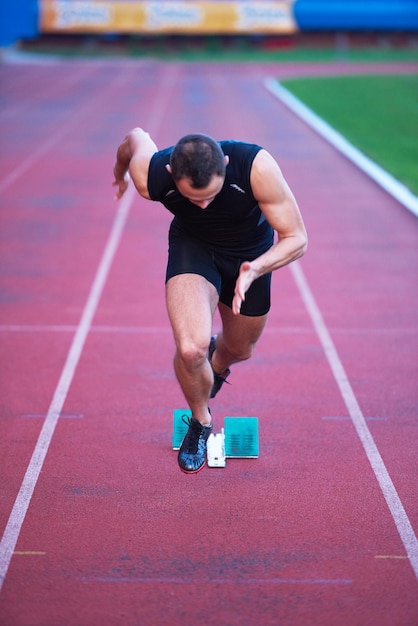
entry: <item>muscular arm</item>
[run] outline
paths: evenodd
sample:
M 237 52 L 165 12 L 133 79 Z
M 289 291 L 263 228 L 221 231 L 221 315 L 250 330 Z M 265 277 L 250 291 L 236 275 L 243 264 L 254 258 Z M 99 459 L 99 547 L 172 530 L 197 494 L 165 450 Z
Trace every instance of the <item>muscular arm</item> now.
M 277 242 L 266 252 L 251 262 L 246 262 L 242 264 L 235 288 L 235 294 L 232 307 L 235 314 L 239 313 L 246 292 L 254 280 L 260 276 L 275 270 L 295 260 L 304 254 L 307 246 L 307 235 L 299 209 L 293 194 L 288 186 L 278 165 L 271 155 L 262 149 L 257 155 L 254 160 L 251 172 L 251 184 L 254 195 L 258 202 L 261 210 L 270 224 L 277 233 L 278 237 Z
M 117 150 L 116 160 L 113 171 L 114 175 L 114 180 L 113 185 L 117 187 L 116 199 L 120 199 L 128 187 L 130 175 L 134 184 L 140 195 L 149 200 L 147 184 L 149 163 L 153 155 L 157 150 L 157 146 L 146 131 L 140 128 L 136 128 L 131 130 L 119 146 Z

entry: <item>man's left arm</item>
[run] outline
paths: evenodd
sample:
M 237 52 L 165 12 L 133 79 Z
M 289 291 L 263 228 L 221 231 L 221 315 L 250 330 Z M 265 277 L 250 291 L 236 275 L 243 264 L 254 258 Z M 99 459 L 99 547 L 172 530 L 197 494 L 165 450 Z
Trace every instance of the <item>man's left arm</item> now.
M 235 293 L 232 305 L 233 312 L 238 315 L 246 292 L 252 283 L 260 276 L 273 271 L 290 263 L 303 255 L 307 247 L 307 234 L 300 211 L 295 198 L 286 181 L 277 163 L 267 151 L 261 150 L 254 159 L 251 174 L 251 185 L 253 193 L 258 202 L 260 208 L 267 220 L 277 233 L 278 238 L 271 248 L 251 262 L 245 262 L 241 265 L 240 272 L 235 288 Z

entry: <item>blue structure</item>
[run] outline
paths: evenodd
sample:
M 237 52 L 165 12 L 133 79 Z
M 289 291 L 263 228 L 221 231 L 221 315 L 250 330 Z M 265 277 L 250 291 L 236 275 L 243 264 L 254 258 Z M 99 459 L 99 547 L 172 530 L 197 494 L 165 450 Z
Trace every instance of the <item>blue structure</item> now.
M 408 32 L 418 32 L 418 0 L 295 0 L 294 7 L 294 17 L 300 31 L 349 31 L 356 32 L 367 31 Z M 0 47 L 10 46 L 20 39 L 30 39 L 39 36 L 39 0 L 0 0 Z
M 38 19 L 38 0 L 0 0 L 0 46 L 5 47 L 11 45 L 20 39 L 29 39 L 38 36 L 39 32 Z
M 405 32 L 418 30 L 418 0 L 296 0 L 294 7 L 294 13 L 296 21 L 300 30 L 317 31 L 401 31 Z

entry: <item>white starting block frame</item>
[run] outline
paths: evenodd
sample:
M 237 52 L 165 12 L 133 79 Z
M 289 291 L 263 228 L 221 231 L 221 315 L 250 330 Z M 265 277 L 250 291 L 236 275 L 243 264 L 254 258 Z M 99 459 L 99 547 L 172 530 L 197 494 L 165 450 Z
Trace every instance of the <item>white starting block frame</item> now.
M 207 444 L 207 461 L 209 467 L 226 467 L 225 444 L 225 439 L 224 430 L 223 427 L 221 433 L 211 433 L 208 439 Z
M 258 417 L 236 417 L 228 416 L 224 418 L 224 428 L 218 433 L 211 433 L 208 439 L 207 446 L 207 458 L 209 467 L 226 467 L 226 458 L 258 458 L 259 454 Z M 179 449 L 188 429 L 188 420 L 191 416 L 191 411 L 188 409 L 175 409 L 173 415 L 173 427 L 172 446 L 174 451 Z

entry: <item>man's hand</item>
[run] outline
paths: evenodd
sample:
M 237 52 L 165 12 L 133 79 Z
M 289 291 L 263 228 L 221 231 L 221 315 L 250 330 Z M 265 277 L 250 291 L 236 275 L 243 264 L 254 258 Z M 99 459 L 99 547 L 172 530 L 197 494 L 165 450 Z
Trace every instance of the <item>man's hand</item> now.
M 235 315 L 240 314 L 241 306 L 245 299 L 245 295 L 248 290 L 250 286 L 258 276 L 258 274 L 249 261 L 241 263 L 240 272 L 236 282 L 234 293 L 234 297 L 232 303 L 232 310 Z
M 118 200 L 121 198 L 127 189 L 129 184 L 130 177 L 128 172 L 124 175 L 124 179 L 116 179 L 116 176 L 113 182 L 113 186 L 114 186 L 118 187 L 118 191 L 115 195 L 115 199 Z

